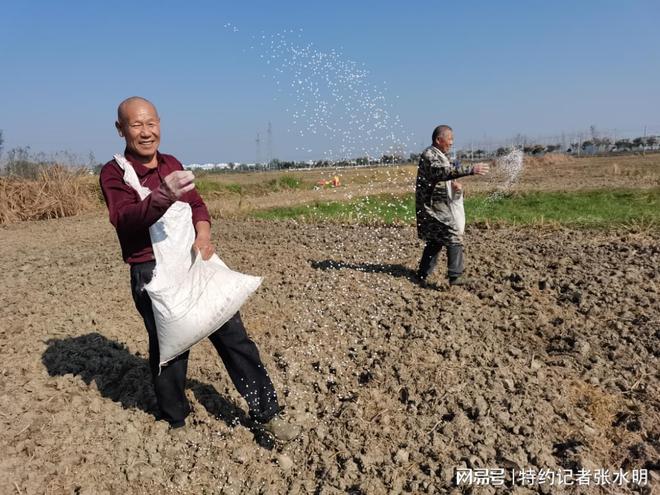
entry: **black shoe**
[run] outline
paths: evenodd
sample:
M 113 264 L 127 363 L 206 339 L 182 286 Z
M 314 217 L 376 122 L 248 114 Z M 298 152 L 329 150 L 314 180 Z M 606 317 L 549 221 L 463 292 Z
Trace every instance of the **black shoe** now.
M 459 276 L 457 277 L 449 277 L 449 285 L 453 287 L 454 286 L 464 287 L 465 286 L 472 286 L 474 281 L 470 279 L 463 276 Z
M 416 277 L 415 282 L 420 288 L 430 290 L 440 290 L 439 286 L 436 283 L 427 281 L 427 279 Z
M 427 288 L 429 287 L 429 283 L 425 277 L 422 277 L 417 274 L 415 274 L 412 279 L 413 282 L 417 285 L 422 288 Z

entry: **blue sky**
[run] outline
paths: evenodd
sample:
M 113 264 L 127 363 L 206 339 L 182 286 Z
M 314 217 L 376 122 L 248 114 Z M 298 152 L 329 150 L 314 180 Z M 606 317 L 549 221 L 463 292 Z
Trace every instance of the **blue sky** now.
M 101 163 L 124 148 L 113 128 L 116 106 L 125 96 L 142 95 L 154 101 L 162 117 L 162 151 L 177 155 L 183 163 L 232 161 L 253 162 L 257 158 L 256 134 L 260 133 L 260 158 L 311 159 L 357 150 L 373 122 L 350 123 L 341 104 L 347 100 L 355 107 L 373 99 L 388 112 L 377 131 L 384 146 L 389 138 L 408 153 L 427 146 L 432 128 L 441 122 L 453 125 L 458 145 L 509 138 L 519 133 L 533 137 L 587 130 L 591 124 L 603 131 L 640 136 L 646 124 L 649 133 L 660 134 L 660 29 L 660 1 L 590 1 L 342 2 L 148 2 L 22 1 L 4 2 L 0 22 L 0 129 L 4 130 L 5 150 L 22 145 L 48 153 L 64 150 L 85 156 L 91 151 Z M 347 99 L 325 96 L 318 100 L 295 94 L 289 67 L 279 72 L 262 57 L 272 39 L 284 39 L 288 48 L 310 47 L 313 54 L 331 54 L 343 73 L 361 70 L 361 93 L 351 96 L 348 86 L 335 85 L 336 93 Z M 321 126 L 312 113 L 301 119 L 293 117 L 307 102 L 308 109 L 329 98 L 334 110 L 324 115 Z M 273 126 L 269 148 L 267 132 L 268 121 Z M 323 135 L 326 124 L 334 135 Z M 340 141 L 351 139 L 351 147 Z

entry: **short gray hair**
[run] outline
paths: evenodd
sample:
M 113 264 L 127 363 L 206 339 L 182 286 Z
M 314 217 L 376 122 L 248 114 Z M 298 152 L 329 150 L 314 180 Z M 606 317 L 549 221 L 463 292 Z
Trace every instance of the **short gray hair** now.
M 446 125 L 438 125 L 434 130 L 432 136 L 432 142 L 435 142 L 438 137 L 443 135 L 447 133 L 448 132 L 453 132 L 453 130 L 450 126 Z

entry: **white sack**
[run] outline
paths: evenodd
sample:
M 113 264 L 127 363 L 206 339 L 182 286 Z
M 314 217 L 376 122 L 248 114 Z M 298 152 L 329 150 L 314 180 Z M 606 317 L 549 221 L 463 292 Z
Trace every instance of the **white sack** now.
M 451 183 L 453 181 L 446 181 L 447 193 L 449 200 L 449 207 L 459 231 L 460 236 L 464 234 L 466 220 L 464 208 L 463 194 L 462 190 L 458 193 L 454 193 Z
M 228 268 L 215 254 L 205 262 L 198 253 L 193 253 L 192 248 L 195 238 L 191 207 L 187 202 L 176 201 L 157 222 L 149 228 L 156 264 L 152 280 L 144 287 L 151 299 L 158 335 L 160 366 L 165 364 L 217 330 L 233 316 L 261 283 L 262 278 L 239 273 Z M 124 171 L 124 181 L 135 189 L 143 200 L 152 192 L 141 185 L 131 164 L 121 155 L 114 155 L 115 160 Z

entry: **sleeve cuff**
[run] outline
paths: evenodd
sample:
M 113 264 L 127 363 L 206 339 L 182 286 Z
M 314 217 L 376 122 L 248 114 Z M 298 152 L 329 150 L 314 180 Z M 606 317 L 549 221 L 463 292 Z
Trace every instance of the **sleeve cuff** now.
M 210 216 L 207 211 L 193 211 L 192 220 L 194 226 L 197 222 L 201 221 L 205 221 L 212 225 L 211 221 Z
M 158 208 L 165 210 L 171 206 L 174 202 L 165 191 L 162 184 L 151 193 L 152 200 L 152 204 Z

